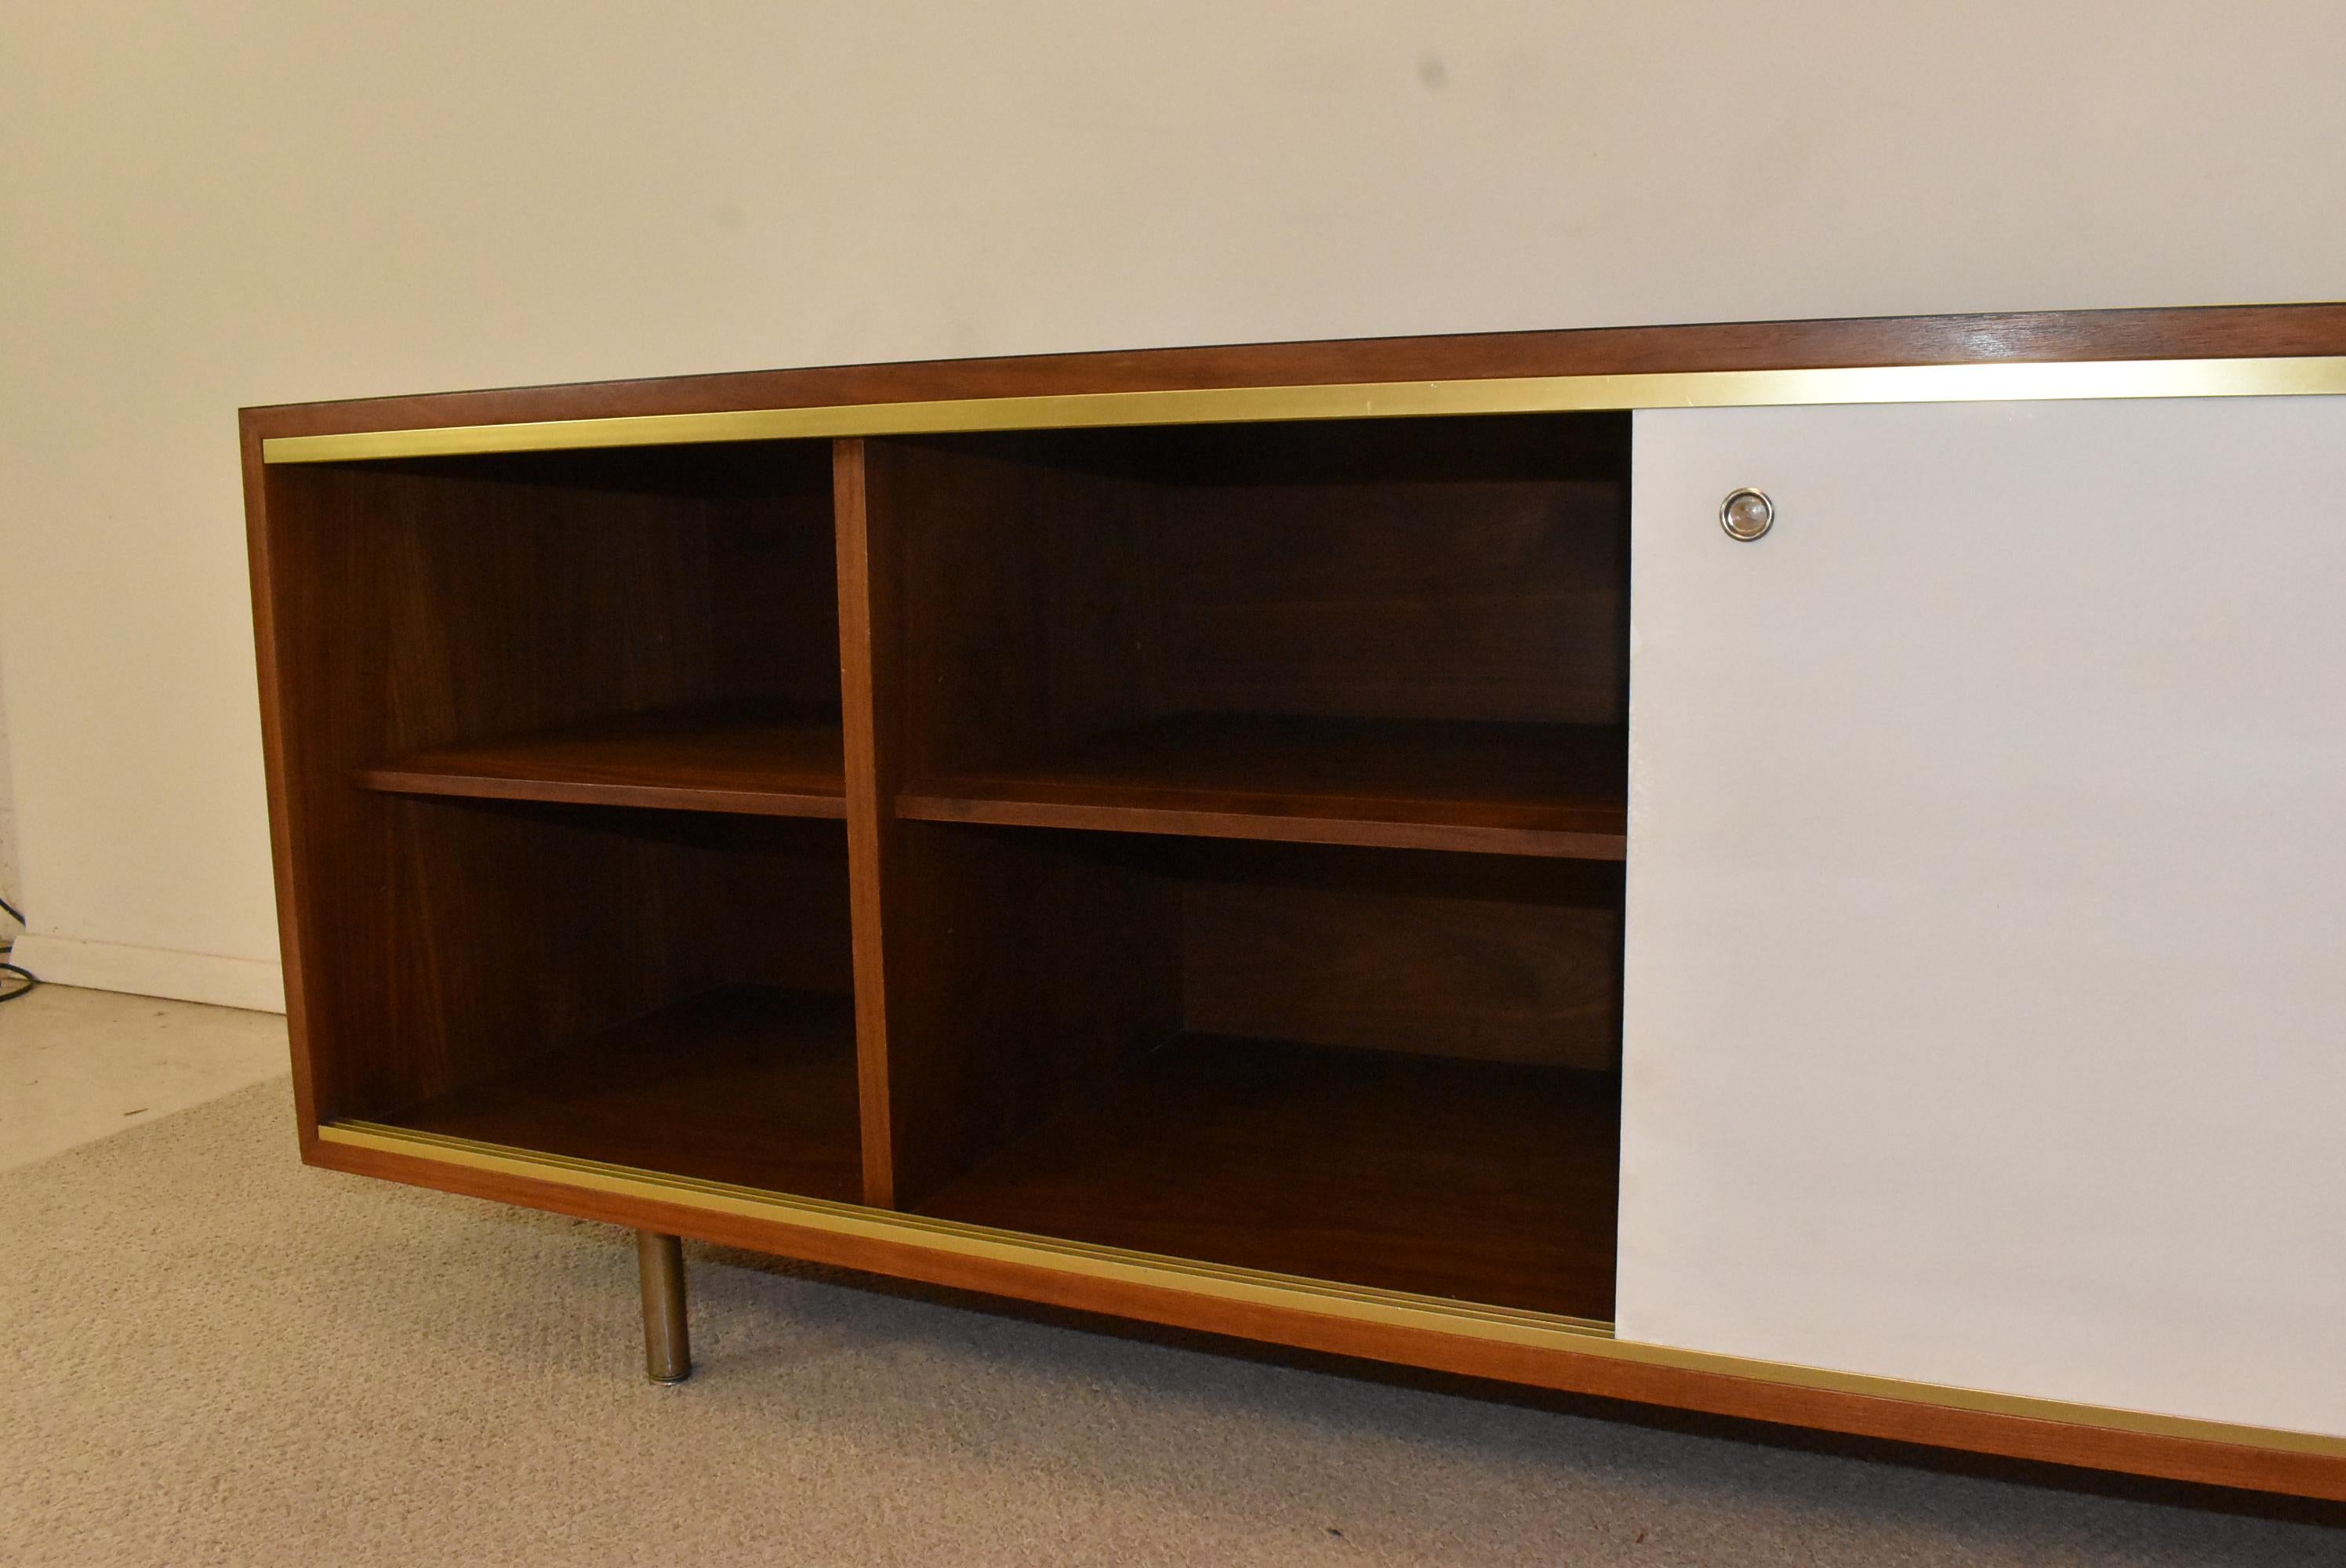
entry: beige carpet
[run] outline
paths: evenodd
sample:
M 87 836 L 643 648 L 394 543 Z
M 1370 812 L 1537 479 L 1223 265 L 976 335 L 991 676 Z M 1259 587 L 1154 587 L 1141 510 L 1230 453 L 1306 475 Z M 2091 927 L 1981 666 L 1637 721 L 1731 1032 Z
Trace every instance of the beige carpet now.
M 2209 1512 L 1655 1431 L 1079 1331 L 698 1250 L 691 1252 L 699 1376 L 672 1390 L 640 1379 L 630 1249 L 623 1232 L 300 1168 L 281 1079 L 0 1176 L 0 1319 L 11 1360 L 0 1405 L 0 1560 L 9 1563 L 385 1563 L 1470 1564 L 2341 1563 L 2346 1532 L 2313 1523 Z

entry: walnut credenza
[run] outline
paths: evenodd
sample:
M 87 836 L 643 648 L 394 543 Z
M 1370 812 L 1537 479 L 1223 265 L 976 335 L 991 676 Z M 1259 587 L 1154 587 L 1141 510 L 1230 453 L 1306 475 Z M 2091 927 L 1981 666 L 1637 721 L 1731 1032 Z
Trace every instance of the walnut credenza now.
M 613 1222 L 641 1231 L 652 1370 L 687 1369 L 678 1236 L 1293 1347 L 1780 1423 L 2338 1500 L 2346 1486 L 2346 306 L 1607 330 L 809 370 L 247 410 L 242 426 L 268 763 L 303 1157 L 316 1164 Z

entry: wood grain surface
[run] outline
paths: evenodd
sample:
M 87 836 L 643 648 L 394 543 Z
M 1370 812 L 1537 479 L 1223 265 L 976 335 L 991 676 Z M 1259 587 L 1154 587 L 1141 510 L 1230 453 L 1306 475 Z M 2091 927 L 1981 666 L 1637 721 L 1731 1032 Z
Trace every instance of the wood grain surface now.
M 844 816 L 843 751 L 838 709 L 818 705 L 794 709 L 721 708 L 638 714 L 553 730 L 429 748 L 361 769 L 357 778 L 368 788 L 387 792 L 824 818 Z
M 2305 304 L 1721 323 L 1161 349 L 799 369 L 364 399 L 247 410 L 252 434 L 273 436 L 513 422 L 923 400 L 1256 385 L 1317 384 L 1669 372 L 1893 365 L 2346 354 L 2346 303 Z
M 847 996 L 737 985 L 707 992 L 410 1108 L 393 1121 L 411 1129 L 796 1195 L 857 1203 L 862 1196 L 852 1006 Z
M 908 819 L 1615 860 L 1626 855 L 1627 733 L 1610 727 L 1330 718 L 1272 715 L 1177 714 L 1083 740 L 1061 751 L 986 773 L 934 775 L 913 780 L 895 806 Z
M 1601 1319 L 1611 1318 L 1619 1084 L 1612 1075 L 1194 1034 L 1178 1037 L 930 1196 L 919 1212 L 1010 1229 L 1309 1277 Z

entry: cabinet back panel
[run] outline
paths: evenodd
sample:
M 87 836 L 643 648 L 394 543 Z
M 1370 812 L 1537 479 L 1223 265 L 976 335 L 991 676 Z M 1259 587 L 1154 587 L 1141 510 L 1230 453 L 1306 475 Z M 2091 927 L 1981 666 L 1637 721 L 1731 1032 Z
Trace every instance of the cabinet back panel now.
M 901 526 L 909 771 L 915 777 L 1045 758 L 1107 733 L 1189 712 L 1620 725 L 1627 707 L 1627 422 L 1615 416 L 1529 417 L 977 435 L 869 443 Z
M 1184 1026 L 1193 1032 L 1611 1072 L 1619 1062 L 1620 869 L 1606 864 L 1476 856 L 1217 844 L 1196 846 L 1182 886 Z
M 270 511 L 276 545 L 313 602 L 289 606 L 311 621 L 295 680 L 338 679 L 380 755 L 656 708 L 707 705 L 840 701 L 836 587 L 827 490 L 805 490 L 793 465 L 777 470 L 771 492 L 701 494 L 513 480 L 511 458 L 472 471 L 457 463 L 271 470 Z
M 1627 710 L 1627 492 L 1607 483 L 1513 481 L 1426 484 L 1187 487 L 1159 492 L 1154 579 L 1162 585 L 1170 710 L 1619 725 Z
M 899 873 L 905 893 L 887 934 L 892 969 L 888 1083 L 896 1203 L 915 1206 L 936 1183 L 981 1161 L 1076 1092 L 1163 1043 L 1179 1028 L 1179 890 L 1155 871 L 1158 847 L 1139 840 L 1113 843 L 1064 834 L 909 823 L 903 826 Z
M 1144 524 L 1146 493 L 1134 480 L 1033 462 L 1026 443 L 866 442 L 875 505 L 887 507 L 902 587 L 903 738 L 909 772 L 975 768 L 1056 749 L 1076 738 L 1137 722 L 1164 708 L 1159 596 Z

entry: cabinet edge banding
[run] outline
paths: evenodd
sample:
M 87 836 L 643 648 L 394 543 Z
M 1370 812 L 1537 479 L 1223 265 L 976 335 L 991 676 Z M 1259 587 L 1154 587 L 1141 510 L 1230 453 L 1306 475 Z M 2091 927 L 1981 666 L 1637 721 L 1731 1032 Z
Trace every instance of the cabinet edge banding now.
M 1899 1400 L 1977 1413 L 2346 1461 L 2346 1437 L 2167 1415 L 1720 1355 L 1617 1339 L 1611 1324 L 1127 1250 L 747 1187 L 352 1120 L 321 1125 L 321 1142 L 547 1184 L 1046 1270 L 1542 1350 L 1724 1376 L 1853 1397 Z
M 669 413 L 264 437 L 262 462 L 272 464 L 750 441 L 1237 423 L 1429 417 L 1677 408 L 1791 406 L 1821 404 L 2317 395 L 2346 393 L 2346 355 L 2180 360 L 2085 361 L 1631 373 L 1315 385 L 1251 386 L 1036 395 Z

